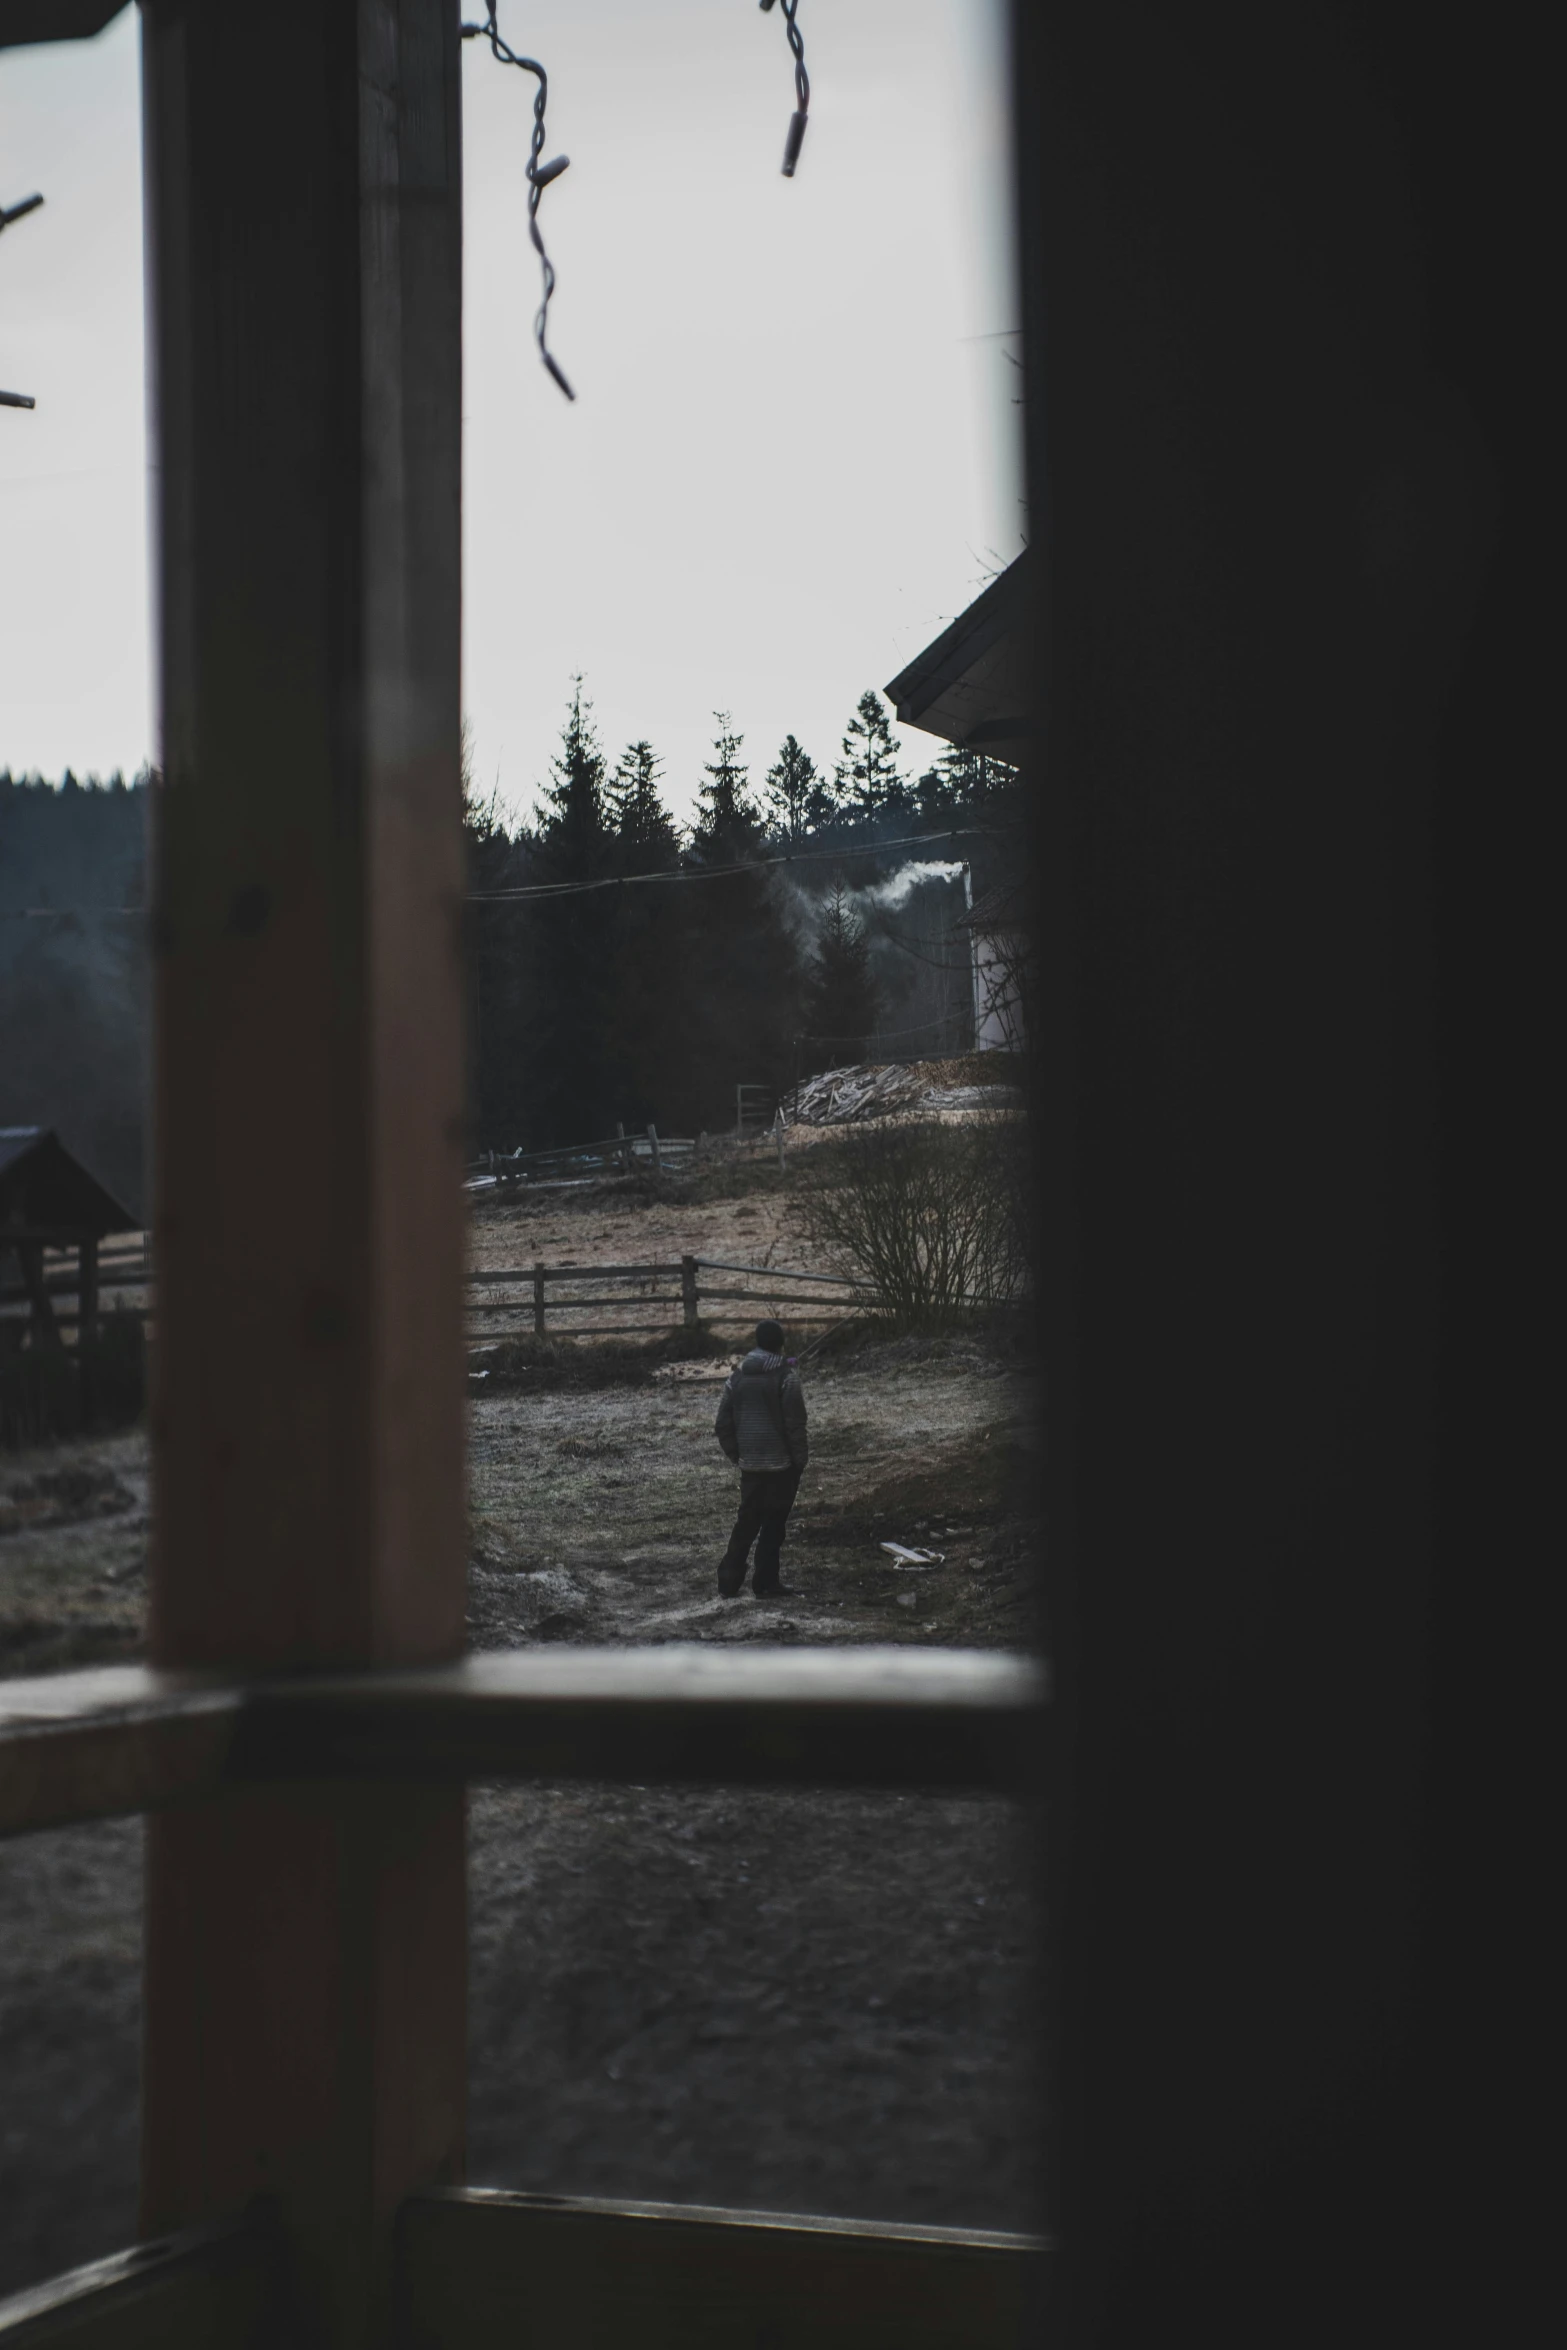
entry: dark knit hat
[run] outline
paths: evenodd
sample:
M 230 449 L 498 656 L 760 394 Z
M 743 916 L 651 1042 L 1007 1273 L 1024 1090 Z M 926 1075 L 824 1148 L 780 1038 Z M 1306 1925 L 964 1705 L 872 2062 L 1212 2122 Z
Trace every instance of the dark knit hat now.
M 770 1354 L 782 1354 L 785 1342 L 785 1334 L 779 1321 L 768 1319 L 756 1325 L 755 1342 L 758 1348 Z

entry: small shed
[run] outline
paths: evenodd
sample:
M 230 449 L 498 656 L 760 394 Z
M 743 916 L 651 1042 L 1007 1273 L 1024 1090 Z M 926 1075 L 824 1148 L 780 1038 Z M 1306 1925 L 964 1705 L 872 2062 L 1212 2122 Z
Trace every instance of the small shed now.
M 1028 936 L 1022 890 L 1013 881 L 984 893 L 956 927 L 970 935 L 975 1050 L 1022 1051 L 1025 1036 L 1024 1005 Z
M 37 1127 L 0 1128 L 0 1341 L 20 1346 L 30 1335 L 34 1343 L 59 1342 L 60 1326 L 50 1287 L 74 1287 L 78 1293 L 78 1333 L 84 1339 L 95 1332 L 98 1308 L 98 1245 L 107 1235 L 137 1230 L 140 1224 L 69 1150 L 52 1129 Z M 74 1249 L 78 1260 L 75 1277 L 65 1284 L 45 1280 L 44 1251 Z M 7 1260 L 13 1256 L 21 1270 L 17 1281 Z M 18 1305 L 27 1307 L 26 1315 L 12 1311 Z

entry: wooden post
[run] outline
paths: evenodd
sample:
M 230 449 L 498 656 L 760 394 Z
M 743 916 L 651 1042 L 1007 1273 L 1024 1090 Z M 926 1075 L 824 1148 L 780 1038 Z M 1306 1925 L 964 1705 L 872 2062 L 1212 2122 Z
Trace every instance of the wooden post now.
M 59 1343 L 59 1326 L 43 1273 L 43 1243 L 18 1241 L 15 1246 L 29 1300 L 32 1341 L 33 1345 Z
M 278 0 L 263 41 L 226 7 L 145 0 L 143 72 L 158 578 L 160 753 L 154 800 L 158 1342 L 154 1355 L 151 1647 L 159 1665 L 244 1670 L 434 1662 L 459 1655 L 464 1639 L 461 831 L 459 646 L 461 270 L 458 16 L 446 0 Z M 299 2293 L 294 2339 L 355 2349 L 384 2333 L 392 2212 L 412 2186 L 461 2174 L 464 2091 L 463 1801 L 459 1790 L 288 1786 L 164 1814 L 149 1823 L 142 2218 L 150 2233 L 236 2211 L 259 2189 L 275 2198 Z
M 84 1428 L 91 1426 L 96 1410 L 97 1388 L 93 1357 L 98 1333 L 99 1287 L 98 1243 L 96 1237 L 86 1237 L 78 1246 L 78 1269 L 77 1383 L 79 1416 Z
M 698 1320 L 697 1261 L 694 1255 L 683 1255 L 681 1259 L 681 1281 L 684 1325 L 688 1327 L 696 1327 Z
M 96 1339 L 99 1302 L 98 1244 L 95 1237 L 88 1237 L 80 1243 L 78 1251 L 78 1347 L 90 1346 Z
M 646 1129 L 651 1151 L 652 1170 L 656 1177 L 661 1173 L 661 1160 L 659 1140 L 656 1127 L 651 1121 Z
M 624 1122 L 617 1121 L 616 1134 L 621 1145 L 620 1156 L 622 1173 L 629 1175 L 631 1171 L 631 1146 L 625 1135 Z
M 546 1269 L 543 1261 L 536 1261 L 533 1270 L 533 1302 L 535 1335 L 541 1338 L 546 1335 Z

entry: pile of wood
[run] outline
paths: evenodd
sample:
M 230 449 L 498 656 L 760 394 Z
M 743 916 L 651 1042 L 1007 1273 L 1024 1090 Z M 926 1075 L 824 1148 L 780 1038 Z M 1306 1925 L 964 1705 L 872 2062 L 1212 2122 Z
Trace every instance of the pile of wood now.
M 821 1125 L 912 1114 L 931 1114 L 942 1111 L 1009 1109 L 1021 1106 L 1022 1094 L 1015 1086 L 941 1082 L 950 1072 L 940 1063 L 856 1065 L 829 1071 L 802 1082 L 788 1112 L 793 1123 Z

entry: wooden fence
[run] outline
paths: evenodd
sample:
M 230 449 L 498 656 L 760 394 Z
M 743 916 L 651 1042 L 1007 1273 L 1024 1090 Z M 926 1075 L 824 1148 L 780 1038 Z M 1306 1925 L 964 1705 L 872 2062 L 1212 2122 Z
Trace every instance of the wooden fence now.
M 620 1125 L 614 1137 L 546 1150 L 487 1153 L 467 1166 L 468 1187 L 568 1180 L 591 1180 L 595 1175 L 630 1174 L 642 1168 L 655 1174 L 702 1157 L 733 1154 L 737 1149 L 775 1148 L 784 1163 L 785 1142 L 782 1126 L 747 1096 L 761 1094 L 762 1088 L 738 1087 L 735 1131 L 686 1137 L 661 1135 L 652 1122 L 640 1133 L 630 1134 Z
M 568 1179 L 574 1175 L 630 1174 L 640 1167 L 659 1174 L 667 1164 L 690 1159 L 700 1147 L 697 1138 L 661 1136 L 652 1123 L 642 1133 L 628 1135 L 622 1126 L 612 1138 L 540 1151 L 489 1152 L 468 1166 L 469 1183 L 490 1178 L 503 1183 Z
M 107 1299 L 149 1316 L 152 1273 L 150 1243 L 145 1233 L 110 1238 L 93 1251 L 46 1249 L 42 1257 L 42 1294 L 46 1304 L 43 1314 L 29 1285 L 13 1277 L 0 1281 L 0 1347 L 8 1340 L 17 1343 L 27 1328 L 48 1335 L 76 1334 L 83 1320 L 95 1325 Z M 91 1260 L 83 1269 L 83 1254 Z
M 499 1339 L 529 1330 L 534 1336 L 652 1336 L 676 1326 L 728 1328 L 773 1315 L 793 1326 L 823 1326 L 876 1304 L 875 1293 L 851 1278 L 789 1269 L 751 1266 L 687 1255 L 669 1262 L 635 1265 L 545 1265 L 480 1271 L 468 1276 L 469 1337 Z M 638 1319 L 608 1322 L 577 1319 L 598 1312 L 637 1313 Z M 717 1285 L 706 1276 L 725 1276 Z
M 795 1327 L 819 1327 L 875 1305 L 876 1291 L 850 1278 L 801 1270 L 739 1264 L 687 1254 L 667 1262 L 623 1265 L 533 1265 L 471 1272 L 467 1284 L 468 1338 L 499 1339 L 527 1331 L 536 1336 L 654 1336 L 675 1326 L 738 1327 L 770 1314 Z M 124 1306 L 150 1320 L 153 1310 L 152 1258 L 143 1236 L 105 1250 L 98 1264 L 99 1311 L 110 1292 Z M 61 1337 L 76 1330 L 82 1318 L 78 1300 L 81 1276 L 75 1253 L 59 1251 L 46 1256 L 44 1278 L 51 1315 Z M 34 1314 L 27 1289 L 17 1282 L 0 1288 L 0 1337 L 14 1323 L 18 1337 Z M 622 1317 L 608 1322 L 593 1318 L 606 1312 Z

